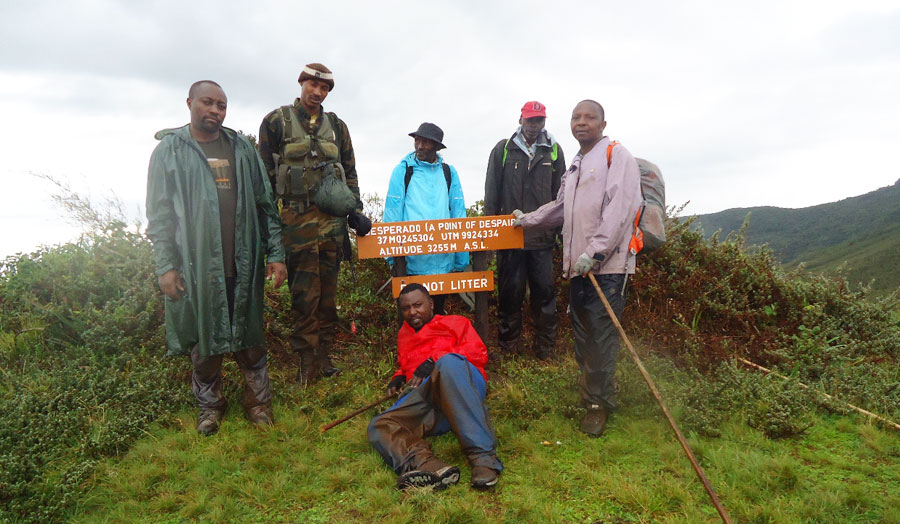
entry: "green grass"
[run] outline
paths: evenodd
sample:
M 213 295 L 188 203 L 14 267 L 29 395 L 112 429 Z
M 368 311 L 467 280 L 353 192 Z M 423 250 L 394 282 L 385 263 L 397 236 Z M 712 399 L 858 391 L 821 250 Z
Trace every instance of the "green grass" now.
M 346 372 L 303 392 L 290 388 L 297 357 L 286 352 L 290 301 L 286 288 L 267 292 L 266 317 L 277 426 L 266 431 L 253 428 L 240 416 L 240 373 L 232 361 L 225 364 L 226 396 L 233 402 L 219 435 L 207 439 L 196 434 L 190 401 L 188 361 L 163 357 L 162 311 L 147 240 L 119 226 L 71 244 L 5 260 L 0 272 L 0 522 L 560 522 L 715 522 L 719 519 L 634 366 L 623 356 L 618 379 L 622 407 L 602 439 L 590 440 L 579 434 L 571 329 L 565 313 L 567 284 L 559 281 L 560 359 L 546 365 L 527 358 L 492 360 L 488 401 L 507 469 L 497 489 L 484 494 L 468 488 L 468 470 L 451 434 L 433 440 L 438 455 L 463 467 L 462 484 L 442 493 L 396 491 L 395 477 L 365 441 L 369 413 L 322 435 L 319 426 L 380 395 L 395 364 L 396 312 L 392 301 L 375 293 L 388 274 L 381 260 L 357 263 L 358 283 L 342 270 L 338 297 L 341 320 L 336 358 Z M 727 363 L 735 356 L 745 356 L 864 407 L 900 420 L 900 311 L 895 300 L 864 300 L 841 280 L 790 276 L 774 265 L 766 250 L 744 253 L 736 242 L 707 242 L 681 224 L 670 223 L 668 244 L 641 262 L 624 320 L 626 327 L 667 358 L 647 357 L 647 366 L 735 522 L 900 522 L 900 439 L 833 405 L 820 409 L 811 393 Z M 451 312 L 461 312 L 461 302 L 451 298 Z
M 577 431 L 575 363 L 568 355 L 552 365 L 513 359 L 493 363 L 488 400 L 500 444 L 499 453 L 506 469 L 496 490 L 482 494 L 469 488 L 468 468 L 452 434 L 432 439 L 435 451 L 444 459 L 464 467 L 461 483 L 444 492 L 400 492 L 395 489 L 395 477 L 366 442 L 365 428 L 373 413 L 364 414 L 322 435 L 319 426 L 378 395 L 391 360 L 386 354 L 375 366 L 352 366 L 345 354 L 346 373 L 303 392 L 286 387 L 290 369 L 274 367 L 278 397 L 275 407 L 276 427 L 266 430 L 253 429 L 241 416 L 238 405 L 230 409 L 218 435 L 203 438 L 194 431 L 194 411 L 184 411 L 157 425 L 124 456 L 101 463 L 92 482 L 97 483 L 79 505 L 72 522 L 302 522 L 306 523 L 401 522 L 604 522 L 712 523 L 720 521 L 682 451 L 631 362 L 619 362 L 622 410 L 612 418 L 606 435 L 589 440 Z M 769 523 L 832 522 L 900 522 L 894 509 L 900 506 L 900 436 L 872 426 L 856 418 L 818 413 L 814 425 L 799 438 L 772 440 L 746 425 L 737 412 L 722 429 L 722 438 L 708 439 L 689 434 L 690 444 L 735 522 Z M 647 364 L 667 399 L 677 399 L 689 386 L 666 359 L 651 358 Z M 237 399 L 237 388 L 231 385 L 230 398 Z M 680 408 L 675 401 L 669 407 L 677 414 Z

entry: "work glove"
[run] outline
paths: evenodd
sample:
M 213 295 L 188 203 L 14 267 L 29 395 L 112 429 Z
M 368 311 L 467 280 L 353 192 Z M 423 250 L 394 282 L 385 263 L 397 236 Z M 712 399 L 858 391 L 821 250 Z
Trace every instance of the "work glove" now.
M 579 275 L 584 276 L 592 270 L 594 264 L 598 261 L 584 253 L 582 253 L 578 258 L 573 267 L 573 271 Z
M 372 227 L 372 224 L 371 220 L 361 213 L 355 211 L 350 213 L 347 220 L 350 227 L 355 230 L 357 235 L 363 237 L 369 233 Z
M 407 385 L 411 388 L 417 388 L 424 380 L 430 376 L 436 364 L 432 358 L 429 358 L 421 363 L 414 372 L 413 377 L 411 377 Z
M 513 225 L 515 227 L 523 227 L 522 220 L 521 220 L 524 215 L 524 214 L 521 210 L 517 209 L 511 211 L 515 218 Z
M 406 379 L 405 375 L 398 375 L 393 378 L 389 383 L 385 391 L 390 394 L 395 394 L 403 388 L 406 383 Z
M 435 367 L 435 361 L 430 357 L 422 362 L 417 368 L 414 372 L 414 376 L 422 379 L 426 378 L 431 375 Z

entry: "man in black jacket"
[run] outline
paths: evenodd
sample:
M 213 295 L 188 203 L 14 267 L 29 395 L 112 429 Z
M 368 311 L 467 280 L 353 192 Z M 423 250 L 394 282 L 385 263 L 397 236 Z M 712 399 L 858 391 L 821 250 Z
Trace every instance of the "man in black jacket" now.
M 540 102 L 530 101 L 522 107 L 518 130 L 508 139 L 500 140 L 491 152 L 486 174 L 484 207 L 485 215 L 511 214 L 516 208 L 527 213 L 556 198 L 565 165 L 563 151 L 550 133 L 545 130 L 546 108 Z M 555 343 L 557 327 L 556 312 L 556 293 L 552 270 L 553 248 L 558 230 L 541 231 L 525 230 L 524 249 L 502 250 L 498 255 L 499 324 L 498 337 L 501 351 L 518 353 L 522 328 L 522 307 L 524 302 L 526 281 L 530 290 L 530 306 L 534 329 L 533 351 L 538 358 L 545 359 L 550 357 Z

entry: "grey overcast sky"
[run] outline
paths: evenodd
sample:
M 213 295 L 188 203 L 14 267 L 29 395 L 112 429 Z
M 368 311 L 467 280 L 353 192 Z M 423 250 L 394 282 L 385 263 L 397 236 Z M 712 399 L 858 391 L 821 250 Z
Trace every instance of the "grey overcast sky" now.
M 900 175 L 895 158 L 900 138 L 900 1 L 723 1 L 461 1 L 457 2 L 347 1 L 308 2 L 238 1 L 3 0 L 0 5 L 0 173 L 6 185 L 0 192 L 0 256 L 73 239 L 78 232 L 50 202 L 51 184 L 30 174 L 49 174 L 98 199 L 115 193 L 135 217 L 142 217 L 147 165 L 158 129 L 183 125 L 189 117 L 185 102 L 188 85 L 199 78 L 219 81 L 230 99 L 225 125 L 256 135 L 263 115 L 300 94 L 296 79 L 304 63 L 321 61 L 334 71 L 336 86 L 323 105 L 347 122 L 355 148 L 362 192 L 385 194 L 391 169 L 413 146 L 408 134 L 425 120 L 439 124 L 445 132 L 445 159 L 459 169 L 468 205 L 482 198 L 484 173 L 490 148 L 516 130 L 519 107 L 529 99 L 548 105 L 547 125 L 571 160 L 577 146 L 567 127 L 571 110 L 580 99 L 595 98 L 607 108 L 607 134 L 662 168 L 669 204 L 689 203 L 685 215 L 760 205 L 804 207 L 862 194 L 893 183 Z

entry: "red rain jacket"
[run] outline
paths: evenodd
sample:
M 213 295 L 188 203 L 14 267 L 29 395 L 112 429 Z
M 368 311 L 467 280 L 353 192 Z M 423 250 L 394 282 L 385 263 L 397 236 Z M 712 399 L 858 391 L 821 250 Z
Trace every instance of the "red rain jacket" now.
M 399 368 L 393 376 L 403 375 L 409 380 L 418 366 L 430 357 L 436 362 L 443 356 L 449 353 L 455 353 L 463 356 L 480 371 L 483 377 L 488 380 L 484 368 L 488 360 L 486 347 L 467 317 L 456 315 L 434 315 L 431 321 L 427 323 L 417 332 L 405 321 L 398 334 L 398 358 Z

